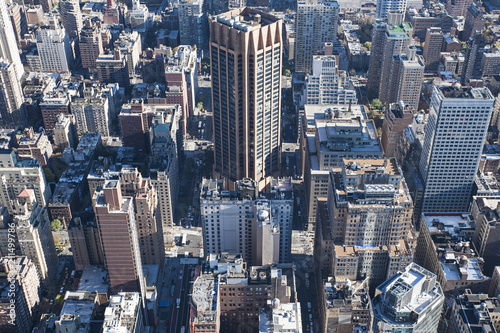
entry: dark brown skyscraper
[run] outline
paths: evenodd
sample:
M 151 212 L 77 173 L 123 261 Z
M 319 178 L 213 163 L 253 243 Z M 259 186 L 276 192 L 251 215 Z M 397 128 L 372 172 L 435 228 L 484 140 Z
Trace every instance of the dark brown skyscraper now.
M 269 184 L 271 176 L 279 173 L 281 144 L 280 133 L 282 33 L 282 21 L 271 15 L 248 8 L 243 8 L 227 12 L 209 19 L 210 31 L 210 51 L 212 78 L 212 96 L 215 156 L 214 172 L 216 176 L 226 178 L 229 187 L 234 188 L 234 181 L 247 177 L 256 180 L 260 190 Z

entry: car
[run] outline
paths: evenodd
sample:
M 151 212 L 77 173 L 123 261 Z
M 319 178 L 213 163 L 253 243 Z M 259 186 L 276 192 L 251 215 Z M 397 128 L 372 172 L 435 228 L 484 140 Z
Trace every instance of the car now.
M 64 286 L 60 288 L 60 293 L 63 293 L 64 291 Z

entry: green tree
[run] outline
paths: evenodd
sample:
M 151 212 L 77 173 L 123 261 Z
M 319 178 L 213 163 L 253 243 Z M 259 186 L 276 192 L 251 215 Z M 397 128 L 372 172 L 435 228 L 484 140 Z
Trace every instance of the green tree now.
M 203 101 L 202 103 L 201 101 L 197 103 L 197 108 L 201 110 L 202 108 L 203 110 Z
M 372 43 L 368 41 L 363 44 L 365 48 L 369 51 L 371 50 L 371 47 Z
M 376 98 L 371 101 L 370 106 L 372 109 L 381 110 L 384 106 L 384 104 L 377 98 Z
M 285 76 L 291 76 L 291 71 L 289 69 L 285 69 L 283 73 Z
M 44 167 L 43 170 L 45 177 L 48 183 L 49 182 L 54 182 L 56 181 L 56 177 L 52 171 L 49 167 Z
M 61 224 L 60 220 L 56 219 L 54 219 L 51 223 L 51 229 L 52 231 L 56 231 L 60 229 L 61 228 Z

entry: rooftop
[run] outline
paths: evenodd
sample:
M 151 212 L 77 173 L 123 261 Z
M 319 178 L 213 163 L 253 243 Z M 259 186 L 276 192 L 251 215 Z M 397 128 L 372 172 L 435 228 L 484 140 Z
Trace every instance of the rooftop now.
M 424 315 L 432 307 L 439 306 L 439 302 L 444 299 L 444 294 L 438 282 L 436 282 L 436 275 L 429 271 L 412 262 L 404 271 L 396 274 L 377 287 L 377 295 L 374 299 L 373 304 L 374 315 L 380 320 L 394 323 L 399 314 L 412 313 L 414 314 L 404 322 L 397 320 L 398 325 L 404 325 L 405 322 L 411 325 L 413 322 L 418 320 L 419 316 Z
M 117 295 L 110 296 L 109 304 L 105 311 L 103 329 L 103 333 L 130 332 L 134 331 L 135 320 L 137 320 L 138 312 L 141 311 L 140 306 L 141 299 L 139 293 L 135 292 L 122 292 Z
M 495 99 L 488 88 L 482 88 L 462 87 L 460 84 L 456 83 L 454 84 L 444 84 L 440 86 L 434 86 L 435 91 L 444 99 L 476 99 L 488 100 Z
M 85 325 L 90 325 L 91 319 L 94 311 L 96 296 L 95 292 L 71 292 L 67 291 L 65 297 L 65 301 L 63 307 L 61 311 L 61 317 L 66 314 L 69 315 L 75 315 L 80 317 L 81 324 Z
M 443 269 L 446 281 L 459 281 L 463 280 L 470 281 L 482 281 L 488 279 L 482 272 L 480 265 L 482 265 L 483 261 L 481 258 L 468 258 L 464 256 L 455 258 L 455 255 L 450 253 L 450 255 L 444 259 L 440 259 L 439 261 Z
M 102 267 L 98 266 L 86 266 L 83 271 L 79 282 L 78 289 L 79 292 L 96 292 L 100 294 L 104 294 L 108 292 L 108 273 L 106 269 Z
M 421 215 L 424 220 L 431 235 L 439 233 L 444 233 L 448 234 L 453 237 L 464 237 L 468 234 L 468 230 L 472 232 L 475 228 L 475 223 L 472 216 L 468 213 L 445 213 L 439 214 L 425 213 Z
M 217 310 L 218 276 L 215 274 L 203 274 L 196 279 L 193 285 L 192 302 L 196 309 L 196 315 L 191 318 L 196 322 L 213 322 L 217 320 Z
M 219 23 L 229 26 L 241 31 L 248 32 L 259 29 L 264 26 L 271 24 L 278 21 L 279 19 L 269 14 L 247 7 L 229 11 L 221 14 L 212 19 Z

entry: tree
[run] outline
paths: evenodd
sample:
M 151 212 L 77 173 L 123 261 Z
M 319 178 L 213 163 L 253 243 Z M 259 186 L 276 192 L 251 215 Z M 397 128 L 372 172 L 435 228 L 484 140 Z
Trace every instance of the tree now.
M 61 224 L 60 220 L 56 219 L 54 219 L 51 223 L 51 229 L 52 231 L 56 231 L 60 229 L 61 228 Z
M 384 104 L 377 98 L 376 98 L 371 101 L 370 106 L 372 109 L 381 110 L 384 106 Z
M 197 103 L 197 108 L 201 110 L 202 108 L 203 110 L 203 101 L 202 103 L 201 101 Z
M 57 181 L 56 180 L 56 177 L 50 168 L 46 167 L 44 167 L 43 170 L 46 179 L 48 183 L 53 182 Z
M 285 69 L 284 72 L 283 72 L 285 76 L 291 76 L 291 71 L 289 69 Z
M 368 41 L 363 44 L 365 48 L 369 51 L 371 50 L 371 47 L 372 43 Z

